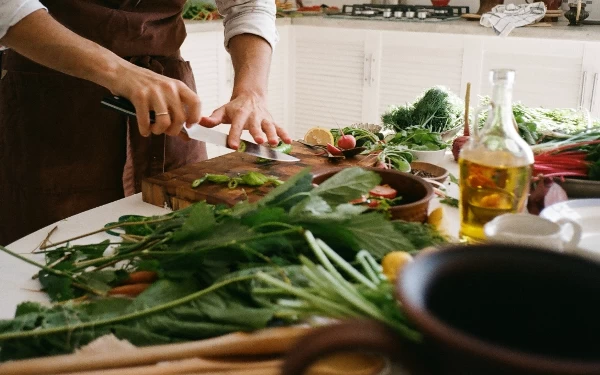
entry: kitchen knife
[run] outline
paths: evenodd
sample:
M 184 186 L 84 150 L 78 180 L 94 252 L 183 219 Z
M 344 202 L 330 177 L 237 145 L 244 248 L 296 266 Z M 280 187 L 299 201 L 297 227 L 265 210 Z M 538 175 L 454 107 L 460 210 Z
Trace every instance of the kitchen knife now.
M 241 140 L 237 152 L 243 152 L 265 159 L 287 162 L 296 162 L 300 160 L 289 155 L 279 152 L 273 150 L 269 147 L 260 145 L 246 140 Z M 198 124 L 193 124 L 196 125 L 189 128 L 183 127 L 182 131 L 186 132 L 189 137 L 193 139 L 206 142 L 220 146 L 230 148 L 227 144 L 227 134 L 214 130 L 206 128 Z M 116 96 L 104 97 L 100 103 L 109 108 L 131 116 L 136 116 L 135 108 L 131 102 L 124 98 Z M 150 120 L 152 124 L 155 120 L 155 112 L 150 110 Z

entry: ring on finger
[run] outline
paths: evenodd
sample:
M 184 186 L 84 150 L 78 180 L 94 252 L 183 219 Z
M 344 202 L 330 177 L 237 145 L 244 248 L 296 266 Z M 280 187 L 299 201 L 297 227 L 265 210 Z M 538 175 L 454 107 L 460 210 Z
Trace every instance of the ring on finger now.
M 159 112 L 154 114 L 156 115 L 154 116 L 158 116 L 169 115 L 169 112 Z

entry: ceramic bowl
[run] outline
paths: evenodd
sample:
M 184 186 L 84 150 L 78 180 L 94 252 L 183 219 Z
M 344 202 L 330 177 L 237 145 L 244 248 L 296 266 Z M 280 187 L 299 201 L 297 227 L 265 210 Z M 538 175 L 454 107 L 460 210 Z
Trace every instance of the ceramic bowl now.
M 402 203 L 390 208 L 390 212 L 392 220 L 400 220 L 416 222 L 425 222 L 427 219 L 429 204 L 434 194 L 432 186 L 423 179 L 414 175 L 393 170 L 368 167 L 363 169 L 374 171 L 378 173 L 382 179 L 381 184 L 387 184 L 398 191 L 398 196 L 402 196 Z M 344 168 L 334 168 L 314 173 L 313 183 L 320 184 Z
M 415 175 L 414 170 L 419 170 L 423 171 L 432 175 L 433 177 L 424 177 L 435 181 L 443 183 L 449 175 L 449 171 L 446 169 L 437 165 L 431 164 L 429 163 L 417 161 L 410 163 L 412 169 L 411 174 Z M 425 176 L 416 175 L 421 177 Z
M 446 149 L 441 150 L 432 151 L 428 151 L 408 150 L 413 156 L 415 161 L 428 163 L 437 165 L 443 162 L 446 153 Z

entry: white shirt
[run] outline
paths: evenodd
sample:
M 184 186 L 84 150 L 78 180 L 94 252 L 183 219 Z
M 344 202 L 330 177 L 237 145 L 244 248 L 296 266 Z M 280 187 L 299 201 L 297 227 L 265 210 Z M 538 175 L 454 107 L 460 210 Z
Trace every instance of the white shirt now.
M 46 8 L 37 0 L 0 0 L 0 39 L 5 36 L 8 29 L 23 19 L 23 18 L 37 10 Z
M 274 48 L 279 39 L 275 24 L 276 10 L 275 0 L 216 0 L 216 4 L 221 14 L 225 17 L 224 21 L 225 31 L 225 47 L 227 47 L 230 39 L 237 35 L 247 33 L 257 35 L 263 38 Z M 9 28 L 34 11 L 46 8 L 37 0 L 0 0 L 0 38 L 3 38 Z

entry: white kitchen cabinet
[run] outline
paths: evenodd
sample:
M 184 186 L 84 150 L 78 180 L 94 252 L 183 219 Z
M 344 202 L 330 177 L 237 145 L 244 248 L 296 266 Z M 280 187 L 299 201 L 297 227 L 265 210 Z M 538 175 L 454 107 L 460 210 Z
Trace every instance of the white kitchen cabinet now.
M 461 35 L 452 35 L 383 31 L 381 35 L 381 53 L 378 76 L 378 92 L 375 98 L 377 102 L 372 104 L 376 113 L 376 121 L 379 121 L 379 116 L 387 110 L 390 105 L 397 105 L 412 102 L 427 89 L 436 85 L 443 85 L 459 95 L 462 91 L 463 71 L 463 61 L 465 53 L 465 37 Z
M 368 103 L 364 93 L 370 79 L 370 61 L 364 61 L 369 57 L 365 54 L 368 31 L 352 29 L 295 26 L 293 32 L 291 61 L 294 78 L 291 100 L 293 104 L 293 136 L 302 137 L 309 128 L 317 126 L 332 128 L 338 126 L 345 126 L 361 120 L 367 111 Z
M 585 47 L 585 43 L 577 41 L 487 37 L 483 39 L 483 47 L 481 51 L 481 70 L 480 81 L 476 88 L 476 94 L 491 95 L 491 85 L 489 81 L 489 70 L 500 68 L 510 68 L 516 70 L 516 78 L 514 92 L 514 100 L 522 102 L 529 106 L 540 106 L 549 108 L 558 107 L 578 107 L 580 101 Z
M 188 31 L 188 35 L 181 49 L 182 58 L 190 62 L 195 77 L 197 92 L 202 102 L 202 115 L 207 116 L 219 105 L 223 89 L 222 81 L 225 79 L 221 68 L 220 55 L 220 50 L 223 49 L 223 36 L 222 32 L 216 31 L 210 31 L 192 32 Z
M 582 69 L 580 103 L 581 107 L 589 110 L 593 117 L 600 118 L 600 45 L 597 43 L 587 43 L 585 46 L 585 50 Z

